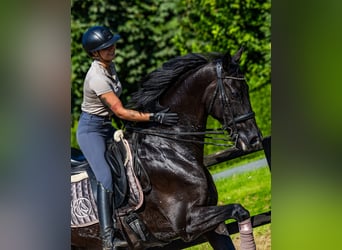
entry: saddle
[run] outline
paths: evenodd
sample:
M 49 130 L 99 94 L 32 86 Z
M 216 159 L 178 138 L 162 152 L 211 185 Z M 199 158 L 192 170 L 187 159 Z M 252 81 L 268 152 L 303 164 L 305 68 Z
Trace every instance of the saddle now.
M 135 173 L 133 166 L 133 158 L 129 144 L 124 138 L 122 130 L 118 130 L 114 135 L 114 140 L 107 145 L 106 158 L 111 168 L 113 178 L 114 190 L 114 202 L 116 209 L 117 226 L 125 233 L 125 237 L 129 239 L 129 244 L 134 245 L 141 240 L 146 241 L 150 236 L 144 224 L 135 212 L 143 205 L 143 191 L 140 183 Z M 72 147 L 71 154 L 71 227 L 85 227 L 99 222 L 96 201 L 97 182 L 95 176 L 81 151 Z

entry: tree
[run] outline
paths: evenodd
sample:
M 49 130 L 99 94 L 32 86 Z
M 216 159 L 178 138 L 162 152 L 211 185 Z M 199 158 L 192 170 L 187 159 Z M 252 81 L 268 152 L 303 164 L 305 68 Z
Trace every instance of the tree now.
M 271 4 L 270 0 L 230 0 L 226 1 L 212 0 L 185 0 L 181 2 L 180 10 L 179 27 L 174 39 L 175 46 L 184 54 L 192 52 L 222 52 L 229 51 L 231 54 L 236 52 L 240 47 L 244 47 L 245 51 L 241 60 L 241 66 L 250 87 L 250 92 L 253 109 L 255 110 L 257 121 L 262 132 L 266 135 L 271 134 L 271 13 L 270 15 Z

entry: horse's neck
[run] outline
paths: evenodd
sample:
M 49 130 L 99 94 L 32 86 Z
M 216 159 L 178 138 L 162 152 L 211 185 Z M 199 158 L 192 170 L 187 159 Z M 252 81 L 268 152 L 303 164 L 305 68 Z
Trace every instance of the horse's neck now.
M 193 130 L 199 128 L 199 130 L 203 130 L 205 128 L 207 117 L 207 112 L 206 108 L 205 97 L 208 85 L 210 78 L 206 77 L 204 79 L 196 81 L 199 77 L 195 78 L 195 80 L 191 78 L 184 80 L 168 90 L 162 97 L 160 100 L 160 104 L 166 107 L 170 107 L 172 111 L 177 113 L 180 115 L 180 119 L 181 125 L 189 127 L 189 130 Z

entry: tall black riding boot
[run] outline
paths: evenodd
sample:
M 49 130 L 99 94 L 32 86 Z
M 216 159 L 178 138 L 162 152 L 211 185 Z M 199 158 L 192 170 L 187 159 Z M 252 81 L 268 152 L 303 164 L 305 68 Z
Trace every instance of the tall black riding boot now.
M 115 250 L 119 247 L 126 247 L 128 246 L 127 242 L 119 239 L 117 234 L 117 230 L 114 225 L 113 220 L 113 193 L 110 191 L 105 189 L 101 183 L 98 183 L 97 188 L 97 203 L 99 219 L 100 228 L 102 240 L 103 250 Z

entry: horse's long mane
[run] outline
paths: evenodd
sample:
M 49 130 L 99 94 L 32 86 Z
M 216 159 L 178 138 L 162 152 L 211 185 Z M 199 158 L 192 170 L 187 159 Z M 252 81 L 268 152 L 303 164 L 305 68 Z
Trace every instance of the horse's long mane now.
M 131 99 L 128 103 L 128 107 L 140 110 L 144 110 L 149 109 L 150 105 L 152 108 L 156 103 L 161 94 L 169 88 L 171 84 L 175 83 L 186 76 L 207 64 L 212 60 L 223 55 L 216 53 L 201 54 L 195 53 L 191 53 L 184 56 L 179 56 L 174 58 L 163 64 L 161 68 L 153 71 L 149 74 L 141 81 L 140 86 L 138 91 L 132 94 Z

